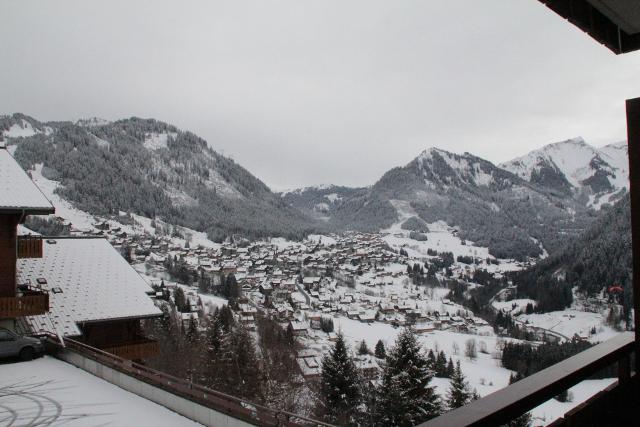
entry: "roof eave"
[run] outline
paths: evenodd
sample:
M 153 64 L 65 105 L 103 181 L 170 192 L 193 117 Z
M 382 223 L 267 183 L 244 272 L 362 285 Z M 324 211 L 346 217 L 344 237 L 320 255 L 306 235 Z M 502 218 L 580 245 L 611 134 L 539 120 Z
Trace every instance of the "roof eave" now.
M 116 317 L 106 318 L 102 319 L 80 320 L 76 321 L 76 324 L 80 325 L 83 324 L 88 324 L 103 323 L 119 321 L 134 320 L 140 320 L 150 318 L 162 317 L 165 314 L 159 310 L 159 312 L 154 314 L 148 314 L 136 316 Z
M 616 54 L 621 54 L 631 52 L 640 49 L 640 33 L 631 34 L 622 29 L 627 27 L 626 23 L 613 20 L 610 15 L 606 14 L 587 0 L 538 0 L 542 3 L 562 17 L 566 19 Z
M 47 215 L 55 213 L 55 208 L 52 206 L 48 207 L 0 207 L 0 215 L 15 214 L 40 215 Z

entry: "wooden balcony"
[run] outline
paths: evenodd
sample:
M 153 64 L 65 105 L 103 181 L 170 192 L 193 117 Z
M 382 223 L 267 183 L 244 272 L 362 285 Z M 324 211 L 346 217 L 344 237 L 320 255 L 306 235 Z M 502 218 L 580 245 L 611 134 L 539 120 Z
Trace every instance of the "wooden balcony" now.
M 139 340 L 108 346 L 100 347 L 101 350 L 127 360 L 140 360 L 152 357 L 159 353 L 159 344 L 154 340 L 144 338 Z
M 43 239 L 38 236 L 18 236 L 17 245 L 17 256 L 19 259 L 30 258 L 43 258 Z
M 42 315 L 49 311 L 49 295 L 45 292 L 31 292 L 22 296 L 10 297 L 0 297 L 0 319 L 23 317 L 24 316 Z

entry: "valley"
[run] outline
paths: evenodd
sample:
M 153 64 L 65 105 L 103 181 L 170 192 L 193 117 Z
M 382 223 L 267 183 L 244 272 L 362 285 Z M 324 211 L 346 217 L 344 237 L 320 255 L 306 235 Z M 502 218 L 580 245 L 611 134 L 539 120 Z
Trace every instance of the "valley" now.
M 529 343 L 534 349 L 546 342 L 601 342 L 624 328 L 629 307 L 625 299 L 606 291 L 613 283 L 584 283 L 588 275 L 575 280 L 576 264 L 566 267 L 566 251 L 586 236 L 597 242 L 604 224 L 617 223 L 606 216 L 624 217 L 628 183 L 621 143 L 595 150 L 580 139 L 557 143 L 500 166 L 466 153 L 462 155 L 428 149 L 407 165 L 390 170 L 369 188 L 330 186 L 312 187 L 276 194 L 240 166 L 213 151 L 204 140 L 158 121 L 137 119 L 44 124 L 26 116 L 14 115 L 0 120 L 0 129 L 9 149 L 56 208 L 56 215 L 25 226 L 21 231 L 107 238 L 149 283 L 149 292 L 166 314 L 173 334 L 209 336 L 211 318 L 225 306 L 230 307 L 234 319 L 258 344 L 263 337 L 264 317 L 274 322 L 291 340 L 291 361 L 297 369 L 288 376 L 302 396 L 314 394 L 323 362 L 341 332 L 353 353 L 356 366 L 369 381 L 377 381 L 385 362 L 372 351 L 380 344 L 389 349 L 405 326 L 413 327 L 423 350 L 460 365 L 471 389 L 481 397 L 508 385 L 514 372 L 502 366 L 501 351 L 505 343 Z M 573 387 L 571 401 L 550 401 L 531 411 L 535 421 L 545 425 L 610 383 L 607 379 L 593 379 Z M 546 287 L 570 292 L 569 301 L 560 309 L 547 309 L 539 295 Z M 432 380 L 438 395 L 444 399 L 451 382 L 451 372 L 441 371 Z M 295 401 L 288 409 L 312 416 L 308 402 Z M 174 365 L 168 358 L 156 366 L 193 372 L 199 368 Z M 626 289 L 624 259 L 615 283 Z M 528 276 L 544 277 L 532 290 Z M 151 335 L 165 333 L 155 326 L 150 326 Z M 624 232 L 627 222 L 620 220 L 620 229 Z

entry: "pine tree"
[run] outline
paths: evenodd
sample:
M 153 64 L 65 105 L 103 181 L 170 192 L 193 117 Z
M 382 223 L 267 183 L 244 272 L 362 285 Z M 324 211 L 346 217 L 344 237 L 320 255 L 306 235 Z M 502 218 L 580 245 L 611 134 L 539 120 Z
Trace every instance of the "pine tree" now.
M 236 301 L 241 295 L 240 288 L 234 275 L 230 273 L 226 278 L 223 288 L 223 295 L 228 298 L 230 303 L 233 305 Z
M 185 294 L 183 290 L 180 286 L 176 286 L 174 293 L 174 299 L 176 308 L 179 312 L 183 312 L 187 311 L 186 309 L 187 303 L 187 299 Z
M 415 333 L 412 329 L 406 328 L 399 334 L 394 347 L 388 352 L 386 362 L 382 374 L 382 382 L 377 395 L 376 420 L 378 425 L 387 426 L 413 426 L 436 416 L 440 413 L 441 409 L 440 401 L 432 386 L 428 386 L 434 374 L 429 367 L 429 362 L 422 352 Z
M 454 409 L 465 405 L 472 399 L 473 395 L 469 388 L 469 385 L 461 369 L 459 360 L 456 365 L 452 376 L 451 377 L 450 387 L 447 393 L 447 398 L 446 398 L 448 409 Z
M 259 368 L 255 350 L 255 345 L 251 336 L 247 330 L 242 325 L 238 324 L 233 330 L 225 335 L 222 341 L 219 356 L 220 377 L 223 389 L 225 393 L 251 399 L 255 398 L 260 395 L 259 372 Z
M 440 351 L 440 352 L 437 357 L 435 363 L 435 375 L 438 377 L 446 377 L 446 370 L 447 360 L 444 351 Z
M 385 359 L 386 357 L 386 350 L 384 344 L 381 339 L 376 343 L 375 350 L 375 357 L 381 359 Z
M 189 344 L 194 344 L 199 338 L 198 322 L 194 315 L 189 320 L 188 327 L 187 325 L 186 332 L 186 339 Z
M 235 324 L 235 320 L 232 309 L 228 305 L 224 305 L 218 310 L 218 314 L 220 326 L 223 330 L 226 333 L 230 332 L 232 328 Z
M 455 371 L 454 365 L 452 360 L 450 356 L 447 366 L 446 371 L 446 377 L 450 378 L 454 375 Z
M 358 354 L 361 355 L 365 355 L 369 354 L 369 349 L 367 345 L 365 340 L 362 340 L 358 348 Z
M 351 425 L 356 423 L 358 418 L 358 407 L 362 401 L 362 395 L 360 387 L 360 378 L 355 364 L 349 353 L 342 333 L 338 333 L 338 337 L 332 350 L 323 358 L 320 389 L 321 407 L 317 409 L 318 414 L 323 416 L 325 421 L 339 425 Z
M 427 356 L 428 361 L 429 365 L 429 368 L 435 371 L 436 367 L 436 358 L 434 353 L 432 349 L 430 349 Z

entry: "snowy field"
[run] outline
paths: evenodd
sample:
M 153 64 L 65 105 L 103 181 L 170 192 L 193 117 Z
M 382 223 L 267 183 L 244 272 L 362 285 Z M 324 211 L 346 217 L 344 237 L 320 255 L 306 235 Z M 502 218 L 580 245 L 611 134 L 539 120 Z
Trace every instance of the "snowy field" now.
M 476 390 L 482 397 L 508 385 L 511 371 L 502 367 L 498 354 L 498 345 L 502 339 L 495 336 L 483 336 L 444 331 L 434 331 L 418 336 L 425 351 L 432 350 L 436 352 L 443 351 L 453 359 L 454 363 L 459 360 L 463 371 L 472 388 Z M 342 317 L 336 317 L 334 321 L 335 331 L 341 330 L 354 349 L 359 341 L 365 340 L 369 348 L 373 349 L 379 339 L 383 341 L 386 348 L 391 348 L 402 328 L 395 328 L 389 324 L 377 323 L 368 324 Z M 465 343 L 469 340 L 475 340 L 478 351 L 477 359 L 472 361 L 464 356 Z M 448 379 L 435 379 L 435 384 L 443 386 L 442 394 L 446 393 L 448 386 Z M 487 353 L 480 352 L 481 348 L 486 349 Z
M 165 427 L 194 427 L 200 425 L 163 407 L 120 388 L 64 362 L 47 356 L 30 362 L 0 364 L 0 425 L 4 427 L 31 426 L 37 425 L 78 427 L 95 426 L 105 426 L 140 427 L 144 426 Z
M 515 300 L 503 301 L 493 301 L 492 305 L 496 310 L 505 311 L 509 313 L 514 316 L 523 313 L 525 313 L 527 304 L 532 304 L 534 308 L 537 304 L 535 300 L 529 299 L 513 299 Z
M 614 329 L 606 325 L 603 314 L 582 311 L 571 309 L 565 309 L 567 310 L 544 313 L 525 314 L 519 315 L 516 319 L 518 322 L 549 330 L 570 339 L 575 335 L 586 337 L 592 342 L 602 342 L 618 334 Z M 590 335 L 591 328 L 596 328 L 596 334 Z
M 537 407 L 531 411 L 532 417 L 532 425 L 546 425 L 561 417 L 569 411 L 607 387 L 616 381 L 615 379 L 601 379 L 597 380 L 586 380 L 569 389 L 569 393 L 572 397 L 571 402 L 562 402 L 552 399 Z
M 383 240 L 390 246 L 397 250 L 404 247 L 410 257 L 419 259 L 430 258 L 427 250 L 434 250 L 438 252 L 452 252 L 455 258 L 459 256 L 469 256 L 483 260 L 494 258 L 486 247 L 475 246 L 469 241 L 464 242 L 454 233 L 454 229 L 441 220 L 427 225 L 430 232 L 424 233 L 427 237 L 427 241 L 419 241 L 409 238 L 410 231 L 401 228 L 402 224 L 409 219 L 418 215 L 408 202 L 400 200 L 390 200 L 398 215 L 398 221 L 387 229 L 381 231 L 384 235 Z M 486 265 L 483 261 L 482 268 L 490 272 L 503 272 L 519 270 L 523 267 L 518 263 L 510 260 L 500 260 L 500 265 Z
M 312 234 L 307 237 L 306 242 L 308 246 L 312 246 L 317 243 L 323 246 L 331 246 L 337 244 L 337 240 L 333 237 L 325 235 Z
M 434 352 L 442 350 L 456 362 L 460 361 L 462 370 L 471 388 L 476 390 L 480 396 L 485 396 L 507 386 L 512 372 L 502 367 L 499 355 L 501 341 L 517 341 L 512 339 L 493 336 L 483 336 L 444 331 L 435 331 L 418 336 L 426 352 L 431 348 Z M 613 383 L 616 379 L 604 379 L 600 380 L 586 380 L 569 389 L 572 398 L 570 402 L 562 402 L 552 399 L 532 410 L 533 421 L 532 425 L 547 425 L 563 415 L 570 410 Z M 343 332 L 354 351 L 358 343 L 364 339 L 367 343 L 368 347 L 372 349 L 380 338 L 388 349 L 393 346 L 397 335 L 403 330 L 387 324 L 379 323 L 368 324 L 342 317 L 336 317 L 334 321 L 335 329 Z M 433 378 L 432 383 L 440 396 L 445 397 L 451 380 L 444 378 Z M 478 353 L 476 359 L 472 361 L 464 355 L 465 343 L 470 339 L 474 339 L 477 344 Z M 481 352 L 484 347 L 488 353 Z M 325 343 L 324 348 L 329 348 Z

